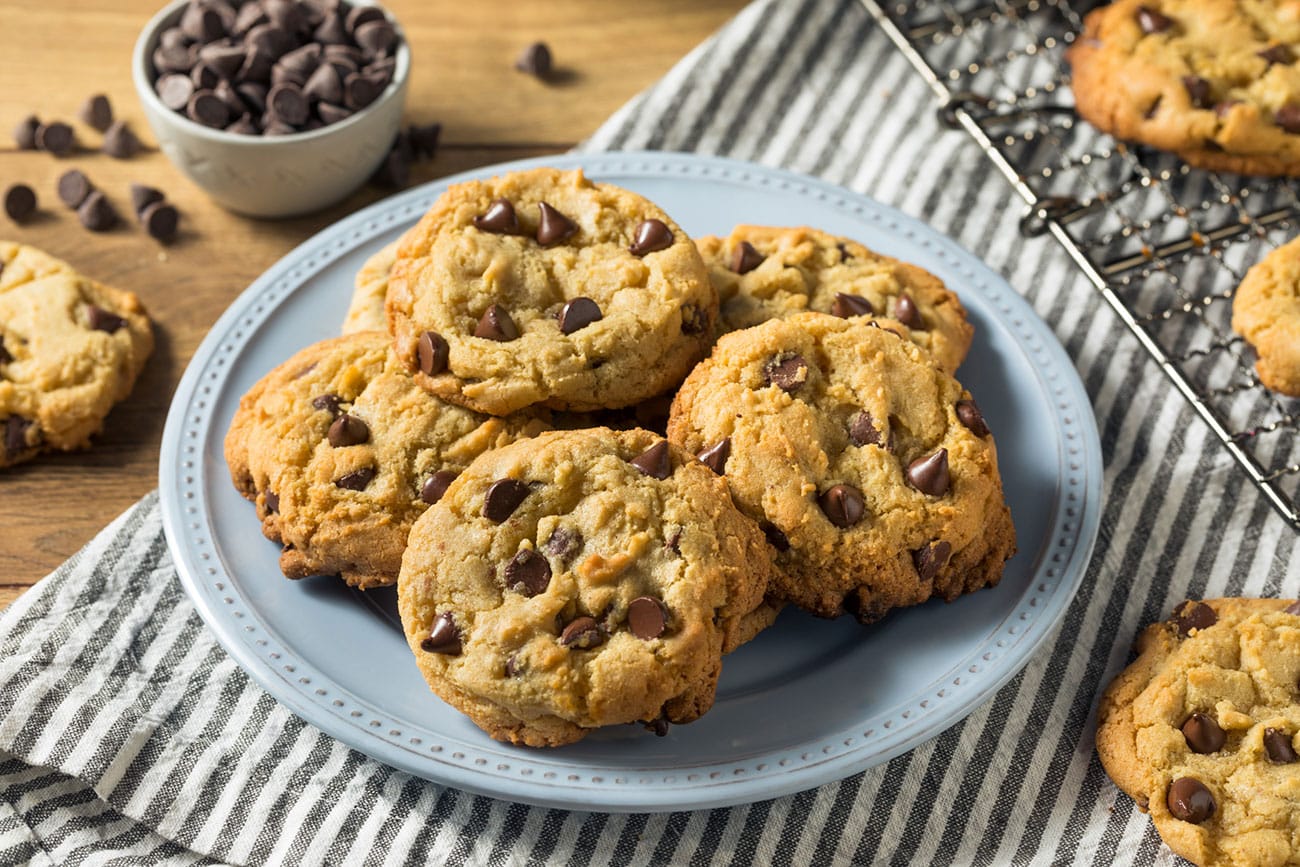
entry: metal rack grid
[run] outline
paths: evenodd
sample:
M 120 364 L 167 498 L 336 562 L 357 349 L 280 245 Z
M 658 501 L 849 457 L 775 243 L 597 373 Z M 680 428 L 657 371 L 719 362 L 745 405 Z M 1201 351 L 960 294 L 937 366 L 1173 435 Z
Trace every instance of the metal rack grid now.
M 1082 29 L 1083 7 L 1102 5 L 1058 0 L 862 0 L 863 4 L 940 98 L 943 122 L 972 136 L 1029 207 L 1020 227 L 1025 235 L 1053 235 L 1275 508 L 1298 530 L 1297 498 L 1300 491 L 1300 402 L 1264 389 L 1255 373 L 1253 349 L 1230 329 L 1232 293 L 1250 266 L 1294 234 L 1300 211 L 1300 189 L 1294 181 L 1256 178 L 1194 170 L 1173 156 L 1110 138 L 1079 119 L 1074 111 L 1065 51 Z

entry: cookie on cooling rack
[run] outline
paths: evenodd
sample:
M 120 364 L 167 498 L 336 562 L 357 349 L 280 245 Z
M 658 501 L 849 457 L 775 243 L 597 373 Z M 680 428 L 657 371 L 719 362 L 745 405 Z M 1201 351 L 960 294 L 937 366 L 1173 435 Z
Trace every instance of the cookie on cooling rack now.
M 364 262 L 354 279 L 354 291 L 343 323 L 342 334 L 349 334 L 364 331 L 385 331 L 387 327 L 385 305 L 388 289 L 389 274 L 396 259 L 400 240 L 387 245 Z
M 479 456 L 413 527 L 399 582 L 399 607 L 408 642 L 431 689 L 496 739 L 534 746 L 555 746 L 577 741 L 598 727 L 641 722 L 663 734 L 667 723 L 690 723 L 711 708 L 724 654 L 772 620 L 776 608 L 762 603 L 772 563 L 760 528 L 733 508 L 726 484 L 691 456 L 651 432 L 595 429 L 547 433 Z
M 337 573 L 350 585 L 365 588 L 395 583 L 410 526 L 478 454 L 546 429 L 544 414 L 530 413 L 496 419 L 445 402 L 417 387 L 403 366 L 392 361 L 385 332 L 361 332 L 308 346 L 265 376 L 244 395 L 225 439 L 225 456 L 236 488 L 256 504 L 266 537 L 285 546 L 279 560 L 283 573 L 291 578 Z
M 937 277 L 918 267 L 875 253 L 855 241 L 810 228 L 786 228 L 740 225 L 726 239 L 709 235 L 697 241 L 720 297 L 719 329 L 725 333 L 813 310 L 843 317 L 889 317 L 908 326 L 910 339 L 930 351 L 945 370 L 954 371 L 965 357 L 974 333 L 959 299 Z
M 626 407 L 671 390 L 709 349 L 717 311 L 717 298 L 695 244 L 661 209 L 639 195 L 611 185 L 592 183 L 580 172 L 541 168 L 451 186 L 403 241 L 389 281 L 387 314 L 397 356 L 413 370 L 417 383 L 440 397 L 486 413 L 505 414 L 537 403 L 565 411 Z
M 1259 3 L 1246 0 L 1120 0 L 1088 14 L 1083 31 L 1067 53 L 1078 114 L 1104 132 L 1173 152 L 1191 164 L 1208 169 L 1264 175 L 1300 175 L 1300 17 L 1293 3 Z
M 669 419 L 668 436 L 728 481 L 738 507 L 764 527 L 776 556 L 777 572 L 769 595 L 827 618 L 848 611 L 866 624 L 893 609 L 937 596 L 947 599 L 997 583 L 1016 545 L 1013 525 L 1003 494 L 992 435 L 972 397 L 921 348 L 870 320 L 806 313 L 725 335 L 680 388 Z
M 1117 676 L 1101 698 L 1098 716 L 1097 750 L 1105 769 L 1117 786 L 1151 814 L 1158 833 L 1175 853 L 1199 865 L 1296 865 L 1296 841 L 1300 840 L 1300 718 L 1300 602 L 1238 598 L 1183 602 L 1168 621 L 1152 624 L 1138 637 L 1138 658 Z
M 43 451 L 79 449 L 88 445 L 91 437 L 99 432 L 113 405 L 127 397 L 153 348 L 152 325 L 136 295 L 88 279 L 64 262 L 30 246 L 0 241 L 0 468 L 28 460 Z
M 1256 371 L 1265 387 L 1288 395 L 1300 397 L 1300 237 L 1273 251 L 1249 270 L 1233 297 L 1232 328 L 1252 345 L 1257 353 Z

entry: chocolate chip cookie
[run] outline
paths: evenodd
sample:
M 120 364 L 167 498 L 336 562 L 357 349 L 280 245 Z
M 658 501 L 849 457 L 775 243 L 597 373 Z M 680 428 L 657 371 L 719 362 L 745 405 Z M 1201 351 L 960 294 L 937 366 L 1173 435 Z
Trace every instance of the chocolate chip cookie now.
M 1160 836 L 1173 851 L 1198 865 L 1296 865 L 1300 859 L 1300 762 L 1296 749 L 1300 736 L 1300 603 L 1263 599 L 1216 599 L 1181 603 L 1169 620 L 1148 626 L 1137 640 L 1138 658 L 1116 678 L 1102 697 L 1098 714 L 1097 751 L 1108 774 L 1151 817 Z
M 153 348 L 152 326 L 141 303 L 135 294 L 112 288 L 78 274 L 70 265 L 29 246 L 0 240 L 0 468 L 29 459 L 43 451 L 84 448 L 101 429 L 113 405 L 127 397 Z
M 930 351 L 945 371 L 955 371 L 969 349 L 974 331 L 959 300 L 937 277 L 918 267 L 875 253 L 855 241 L 810 228 L 782 228 L 740 225 L 726 239 L 708 235 L 697 242 L 720 296 L 720 331 L 727 332 L 812 310 L 842 317 L 888 317 L 907 326 L 910 339 Z
M 404 239 L 390 279 L 387 313 L 396 353 L 412 370 L 418 383 L 440 397 L 487 413 L 504 414 L 538 403 L 566 411 L 627 407 L 675 387 L 711 345 L 717 309 L 716 295 L 693 241 L 657 206 L 630 191 L 589 181 L 581 172 L 542 168 L 452 186 Z
M 712 706 L 723 654 L 752 635 L 756 620 L 769 623 L 775 609 L 762 603 L 772 564 L 760 529 L 733 508 L 725 483 L 688 454 L 650 432 L 597 429 L 550 432 L 478 457 L 413 527 L 399 582 L 400 611 L 409 644 L 431 689 L 496 739 L 534 746 L 555 746 L 577 741 L 599 726 L 641 722 L 663 734 L 668 723 L 692 722 Z
M 848 611 L 864 623 L 876 620 L 892 608 L 919 603 L 935 595 L 947 599 L 996 583 L 1015 548 L 1014 528 L 1004 499 L 993 440 L 987 423 L 972 398 L 918 346 L 871 320 L 805 313 L 728 334 L 686 380 L 673 405 L 667 435 L 728 482 L 739 509 L 762 525 L 775 552 L 777 571 L 771 595 L 827 618 Z
M 410 525 L 478 454 L 546 429 L 544 413 L 534 412 L 507 418 L 491 418 L 443 401 L 417 387 L 404 367 L 391 359 L 385 332 L 360 332 L 309 346 L 269 373 L 243 396 L 225 440 L 225 455 L 236 489 L 256 504 L 266 537 L 284 546 L 279 562 L 285 575 L 294 579 L 320 574 L 339 574 L 348 584 L 363 588 L 395 583 Z
M 1248 0 L 1120 0 L 1088 14 L 1083 31 L 1068 53 L 1078 114 L 1111 135 L 1174 152 L 1190 164 L 1209 169 L 1264 175 L 1296 175 L 1300 170 L 1300 21 L 1293 3 L 1261 3 Z
M 354 292 L 342 328 L 342 334 L 376 330 L 383 331 L 387 329 L 385 306 L 388 289 L 389 274 L 396 259 L 400 240 L 387 245 L 369 258 L 355 276 Z
M 1254 347 L 1258 356 L 1255 368 L 1260 380 L 1266 387 L 1291 396 L 1300 396 L 1300 237 L 1275 250 L 1249 270 L 1233 297 L 1232 328 Z

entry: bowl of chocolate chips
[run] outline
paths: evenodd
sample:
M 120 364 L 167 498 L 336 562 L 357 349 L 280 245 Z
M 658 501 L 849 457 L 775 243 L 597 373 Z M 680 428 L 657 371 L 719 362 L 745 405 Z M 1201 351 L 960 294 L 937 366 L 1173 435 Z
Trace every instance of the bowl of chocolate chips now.
M 338 201 L 363 184 L 385 158 L 399 130 L 410 68 L 410 52 L 399 25 L 384 9 L 372 3 L 335 0 L 176 0 L 158 13 L 142 31 L 134 50 L 133 79 L 148 121 L 164 153 L 185 174 L 225 208 L 255 217 L 284 217 L 316 211 Z

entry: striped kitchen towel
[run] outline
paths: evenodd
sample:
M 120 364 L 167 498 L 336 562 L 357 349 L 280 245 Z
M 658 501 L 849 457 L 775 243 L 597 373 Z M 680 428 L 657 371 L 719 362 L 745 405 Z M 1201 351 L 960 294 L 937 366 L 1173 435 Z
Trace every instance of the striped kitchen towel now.
M 1075 361 L 1093 402 L 1102 438 L 1107 496 L 1097 554 L 1057 639 L 984 706 L 928 744 L 865 773 L 797 795 L 729 809 L 652 815 L 614 815 L 533 808 L 442 788 L 380 765 L 298 720 L 250 681 L 209 635 L 180 588 L 164 542 L 156 496 L 147 497 L 0 617 L 0 864 L 717 864 L 1173 864 L 1147 820 L 1108 782 L 1093 753 L 1093 711 L 1099 691 L 1125 661 L 1137 630 L 1187 596 L 1298 595 L 1300 559 L 1291 555 L 1297 536 L 1276 516 L 1052 241 L 1025 239 L 1016 228 L 1023 208 L 965 135 L 938 126 L 932 94 L 854 0 L 758 0 L 599 130 L 586 148 L 687 150 L 730 156 L 809 173 L 876 197 L 930 223 L 999 269 L 1051 325 Z

